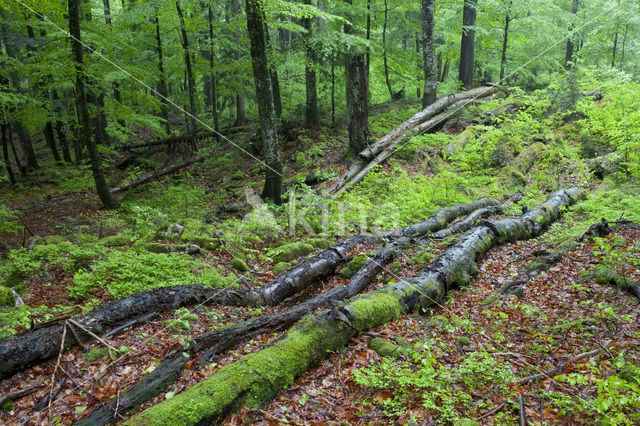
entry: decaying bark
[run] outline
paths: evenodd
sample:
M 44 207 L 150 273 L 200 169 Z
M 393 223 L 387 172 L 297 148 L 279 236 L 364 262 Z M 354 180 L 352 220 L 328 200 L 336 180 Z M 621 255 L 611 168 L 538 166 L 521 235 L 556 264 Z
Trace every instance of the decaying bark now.
M 344 346 L 357 332 L 379 326 L 404 314 L 433 306 L 440 302 L 448 289 L 466 282 L 477 270 L 475 259 L 495 245 L 516 239 L 526 239 L 540 235 L 549 224 L 560 216 L 561 209 L 575 202 L 582 192 L 579 188 L 557 191 L 543 204 L 518 218 L 482 223 L 468 231 L 416 277 L 403 280 L 368 294 L 357 296 L 335 307 L 307 316 L 289 331 L 284 337 L 265 349 L 248 355 L 236 362 L 226 365 L 207 379 L 186 391 L 147 410 L 125 423 L 133 425 L 170 424 L 210 424 L 222 421 L 228 414 L 242 406 L 259 407 L 265 404 L 282 389 L 291 386 L 295 379 L 332 352 Z
M 370 239 L 379 240 L 392 239 L 354 275 L 347 284 L 338 286 L 298 305 L 205 333 L 190 340 L 185 346 L 190 355 L 206 350 L 200 357 L 198 364 L 205 364 L 221 353 L 260 334 L 282 330 L 294 324 L 304 316 L 329 303 L 343 300 L 359 294 L 399 253 L 401 249 L 409 244 L 410 240 L 441 229 L 456 218 L 473 212 L 495 207 L 497 201 L 485 199 L 470 203 L 456 205 L 442 209 L 423 222 L 393 231 L 350 239 L 343 247 Z M 90 413 L 79 424 L 88 425 L 103 424 L 113 421 L 117 406 L 120 413 L 132 410 L 164 391 L 160 386 L 149 387 L 148 383 L 153 383 L 170 385 L 185 367 L 187 359 L 181 359 L 181 353 L 185 351 L 181 349 L 167 357 L 156 369 L 135 385 L 120 394 L 119 399 L 113 400 Z

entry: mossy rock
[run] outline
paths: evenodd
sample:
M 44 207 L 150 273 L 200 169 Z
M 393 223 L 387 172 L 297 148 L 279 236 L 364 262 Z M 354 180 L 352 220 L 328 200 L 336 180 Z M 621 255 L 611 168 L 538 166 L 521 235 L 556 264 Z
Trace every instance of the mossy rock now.
M 108 348 L 104 347 L 105 346 L 101 346 L 96 348 L 95 348 L 86 353 L 85 356 L 86 360 L 90 363 L 94 362 L 100 359 L 106 358 L 109 355 Z
M 369 339 L 368 344 L 369 347 L 380 355 L 386 357 L 391 357 L 395 358 L 401 355 L 403 352 L 402 348 L 396 345 L 392 342 L 384 338 L 380 337 L 376 337 Z
M 274 266 L 273 271 L 274 275 L 278 276 L 288 270 L 292 268 L 292 264 L 288 262 L 279 262 Z
M 341 276 L 346 279 L 349 279 L 355 275 L 368 261 L 368 257 L 363 255 L 357 255 L 350 261 L 347 264 L 341 273 Z
M 127 245 L 131 243 L 132 241 L 130 236 L 122 234 L 117 234 L 112 236 L 108 236 L 98 240 L 97 244 L 107 247 L 114 247 Z
M 427 157 L 422 166 L 424 172 L 430 171 L 434 175 L 438 175 L 441 171 L 444 166 L 444 160 L 438 155 L 431 157 Z
M 330 240 L 321 238 L 310 238 L 305 241 L 306 244 L 310 244 L 311 245 L 316 249 L 325 249 L 330 247 L 334 245 L 334 242 Z
M 13 295 L 13 291 L 12 289 L 8 287 L 0 286 L 0 306 L 8 306 L 12 307 L 15 306 L 15 299 Z
M 245 273 L 249 271 L 249 267 L 245 261 L 241 259 L 237 258 L 235 258 L 231 260 L 230 265 L 235 269 L 240 272 L 245 272 Z
M 456 345 L 461 346 L 466 346 L 470 345 L 471 342 L 469 338 L 465 336 L 460 336 L 456 341 Z
M 149 243 L 155 241 L 160 238 L 162 231 L 153 231 L 147 233 L 138 239 L 134 244 L 134 246 L 144 246 Z
M 517 170 L 513 169 L 509 172 L 509 177 L 511 181 L 514 185 L 519 185 L 523 186 L 527 184 L 527 179 L 525 175 L 521 172 Z
M 300 242 L 295 242 L 280 246 L 268 252 L 267 254 L 273 261 L 277 263 L 290 261 L 313 252 L 315 250 L 312 245 Z
M 65 242 L 65 238 L 63 236 L 59 235 L 52 235 L 44 237 L 44 240 L 46 244 L 52 244 L 56 245 Z
M 295 158 L 293 167 L 297 170 L 302 169 L 305 165 L 306 161 L 306 157 L 304 153 L 302 152 L 296 152 L 295 154 Z
M 84 233 L 77 233 L 79 234 L 75 234 L 72 238 L 73 241 L 80 245 L 96 243 L 98 241 L 98 237 L 96 235 Z
M 191 323 L 189 321 L 181 319 L 171 319 L 164 321 L 168 329 L 173 332 L 178 332 L 178 333 L 190 331 L 191 327 Z

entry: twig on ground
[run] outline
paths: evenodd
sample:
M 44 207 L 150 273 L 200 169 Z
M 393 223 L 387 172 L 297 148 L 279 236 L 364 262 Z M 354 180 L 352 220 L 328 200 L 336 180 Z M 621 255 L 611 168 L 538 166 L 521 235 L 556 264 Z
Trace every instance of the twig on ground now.
M 527 422 L 526 421 L 524 406 L 524 401 L 522 393 L 518 393 L 517 401 L 519 405 L 519 426 L 526 426 Z
M 0 397 L 0 406 L 9 401 L 13 401 L 30 394 L 42 388 L 43 384 L 39 384 L 35 385 L 29 386 L 28 387 L 7 393 L 1 396 Z
M 493 415 L 497 413 L 503 409 L 506 404 L 506 401 L 502 401 L 502 402 L 488 412 L 476 418 L 475 420 L 478 421 L 485 418 Z
M 109 356 L 112 361 L 114 360 L 113 356 L 111 352 L 112 350 L 116 352 L 117 354 L 118 350 L 117 349 L 98 336 L 87 329 L 74 320 L 72 319 L 68 319 L 67 322 L 79 328 L 88 334 L 102 344 L 107 347 Z

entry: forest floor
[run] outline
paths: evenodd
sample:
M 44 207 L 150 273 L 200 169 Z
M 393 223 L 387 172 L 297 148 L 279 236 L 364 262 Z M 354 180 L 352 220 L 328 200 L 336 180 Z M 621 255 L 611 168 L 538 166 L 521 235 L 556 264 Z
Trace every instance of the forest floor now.
M 521 206 L 534 205 L 554 189 L 575 184 L 601 189 L 570 211 L 542 237 L 499 245 L 478 259 L 479 272 L 466 287 L 449 293 L 445 302 L 422 314 L 407 315 L 369 332 L 398 343 L 397 357 L 382 357 L 367 344 L 371 336 L 361 334 L 298 379 L 261 410 L 243 408 L 224 422 L 228 424 L 379 424 L 441 424 L 468 417 L 482 424 L 514 424 L 524 418 L 531 424 L 585 424 L 599 421 L 609 424 L 632 422 L 640 406 L 640 307 L 638 300 L 612 285 L 597 283 L 593 272 L 597 265 L 606 265 L 636 282 L 640 281 L 640 229 L 625 226 L 606 236 L 587 239 L 551 262 L 539 260 L 578 235 L 603 215 L 615 221 L 622 212 L 635 221 L 640 213 L 634 187 L 593 178 L 586 182 L 571 151 L 580 149 L 571 124 L 548 124 L 558 141 L 555 154 L 541 154 L 519 187 L 496 165 L 471 171 L 480 154 L 496 163 L 511 161 L 517 154 L 497 151 L 481 154 L 475 145 L 451 156 L 436 169 L 429 160 L 483 112 L 479 109 L 455 120 L 421 145 L 410 145 L 342 199 L 359 207 L 345 210 L 346 230 L 329 229 L 322 237 L 336 241 L 361 229 L 358 214 L 378 211 L 382 202 L 401 204 L 394 223 L 385 224 L 384 211 L 366 219 L 368 227 L 381 224 L 386 229 L 423 220 L 441 206 L 485 196 L 500 196 L 524 187 L 525 199 L 505 215 L 513 217 Z M 143 289 L 162 285 L 162 274 L 171 275 L 176 267 L 191 268 L 197 276 L 209 265 L 224 278 L 238 277 L 236 285 L 243 289 L 262 285 L 275 277 L 270 249 L 297 238 L 259 226 L 260 218 L 252 219 L 245 195 L 248 187 L 259 194 L 261 170 L 231 148 L 214 144 L 203 163 L 125 195 L 120 213 L 101 211 L 85 176 L 66 170 L 51 178 L 52 166 L 31 177 L 33 185 L 16 192 L 2 190 L 0 201 L 16 211 L 21 232 L 1 235 L 10 251 L 3 274 L 22 261 L 26 272 L 20 291 L 27 308 L 0 313 L 4 337 L 25 332 L 39 322 L 86 311 L 109 300 L 136 293 L 136 282 L 154 282 Z M 73 347 L 61 357 L 54 388 L 62 387 L 53 403 L 38 412 L 33 408 L 49 395 L 56 359 L 37 364 L 0 381 L 0 395 L 35 385 L 34 391 L 2 407 L 0 424 L 69 424 L 125 390 L 193 335 L 280 309 L 271 307 L 249 308 L 203 305 L 162 312 L 156 319 L 108 340 L 113 347 L 127 349 L 114 363 L 107 355 L 96 359 L 86 356 L 102 346 L 96 342 Z M 347 169 L 342 131 L 306 131 L 291 125 L 282 135 L 287 186 L 294 187 L 313 173 L 322 182 L 298 186 L 301 203 L 318 201 L 317 195 Z M 195 266 L 191 263 L 163 263 L 144 250 L 128 260 L 158 268 L 158 274 L 135 268 L 131 282 L 111 270 L 122 264 L 111 253 L 128 253 L 145 234 L 169 223 L 182 223 L 222 242 L 218 247 L 202 247 Z M 236 347 L 200 371 L 189 361 L 183 375 L 167 390 L 141 407 L 139 411 L 176 395 L 229 364 L 276 341 L 283 333 L 268 333 Z M 417 244 L 407 249 L 368 286 L 367 292 L 399 279 L 414 276 L 452 240 Z M 373 134 L 381 135 L 413 114 L 417 105 L 400 104 L 383 107 L 373 116 Z M 289 306 L 347 281 L 338 270 L 308 291 L 285 302 Z M 575 356 L 596 350 L 595 354 L 568 364 L 557 376 L 517 385 L 517 379 L 552 369 Z M 130 180 L 145 171 L 145 165 L 167 159 L 163 152 L 151 153 L 132 170 L 112 173 L 110 180 Z M 59 247 L 36 258 L 25 248 L 34 236 L 43 237 L 44 247 Z M 361 243 L 348 256 L 371 253 L 377 246 Z M 286 228 L 283 208 L 272 208 L 277 226 Z M 230 263 L 241 258 L 248 266 L 246 271 L 234 270 Z M 100 244 L 108 236 L 124 237 L 115 245 Z M 191 256 L 172 254 L 171 261 L 193 262 Z M 555 155 L 564 155 L 576 163 L 558 163 Z M 83 273 L 103 277 L 98 286 Z M 290 261 L 292 265 L 302 262 L 305 256 Z M 123 420 L 136 414 L 122 414 Z

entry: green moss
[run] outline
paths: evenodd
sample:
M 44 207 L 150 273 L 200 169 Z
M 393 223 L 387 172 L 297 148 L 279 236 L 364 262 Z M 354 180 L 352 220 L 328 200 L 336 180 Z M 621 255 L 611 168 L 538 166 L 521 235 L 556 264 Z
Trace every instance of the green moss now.
M 626 277 L 603 265 L 597 265 L 594 271 L 594 277 L 597 283 L 603 284 L 614 283 L 618 289 L 626 289 L 633 285 L 633 281 Z
M 393 262 L 389 268 L 389 272 L 394 275 L 395 275 L 399 274 L 402 270 L 402 265 L 400 262 L 396 261 L 394 262 Z
M 311 245 L 316 249 L 325 249 L 330 247 L 335 244 L 334 243 L 333 241 L 327 239 L 319 238 L 313 238 L 306 240 L 305 243 Z
M 457 420 L 454 424 L 454 426 L 480 426 L 480 423 L 472 419 L 468 418 L 464 418 Z
M 381 337 L 376 337 L 369 339 L 368 344 L 369 347 L 380 355 L 387 357 L 398 357 L 403 353 L 402 349 L 390 341 Z
M 247 272 L 249 271 L 249 267 L 244 260 L 237 258 L 235 258 L 231 260 L 230 265 L 235 269 L 241 272 Z
M 205 248 L 209 250 L 214 250 L 220 246 L 220 241 L 215 238 L 204 236 L 195 236 L 191 235 L 186 237 L 188 241 L 201 247 Z
M 403 337 L 395 337 L 394 340 L 400 347 L 405 348 L 410 348 L 411 346 L 411 345 L 407 339 Z
M 294 169 L 298 170 L 303 168 L 305 165 L 306 161 L 306 157 L 304 153 L 302 152 L 296 152 L 295 157 L 294 165 Z
M 189 245 L 185 244 L 177 244 L 155 243 L 148 243 L 143 247 L 148 251 L 154 253 L 182 253 L 186 251 Z
M 44 237 L 44 240 L 46 244 L 51 244 L 56 245 L 64 242 L 65 240 L 66 239 L 62 236 L 58 235 L 52 235 Z
M 7 413 L 12 411 L 13 409 L 14 411 L 15 406 L 14 402 L 10 400 L 6 400 L 0 407 L 0 411 Z
M 587 280 L 593 278 L 594 278 L 594 273 L 595 272 L 591 271 L 584 270 L 580 272 L 578 276 L 579 280 Z
M 2 286 L 0 286 L 0 306 L 15 306 L 15 300 L 13 294 L 13 290 L 10 288 Z
M 526 268 L 529 271 L 545 271 L 549 269 L 548 258 L 544 257 L 538 257 L 538 258 L 527 265 Z
M 109 355 L 108 348 L 104 347 L 105 346 L 102 346 L 95 348 L 86 353 L 85 356 L 86 360 L 91 363 L 104 358 L 108 356 Z
M 83 233 L 77 233 L 79 234 L 75 234 L 72 238 L 73 241 L 80 245 L 89 244 L 94 243 L 98 241 L 98 237 L 95 235 Z
M 449 320 L 445 317 L 441 315 L 437 315 L 433 317 L 427 322 L 427 326 L 438 326 L 446 324 Z
M 267 256 L 273 259 L 273 261 L 277 263 L 281 262 L 285 262 L 293 260 L 310 253 L 314 251 L 314 247 L 310 244 L 299 242 L 295 242 L 280 246 L 268 252 Z
M 107 247 L 114 247 L 127 245 L 132 242 L 131 236 L 126 234 L 116 234 L 116 235 L 104 237 L 96 242 L 100 245 Z
M 273 271 L 274 275 L 278 276 L 284 272 L 289 270 L 292 266 L 292 264 L 288 262 L 279 262 L 274 266 Z
M 350 261 L 347 264 L 341 273 L 341 276 L 346 279 L 349 279 L 355 275 L 368 261 L 368 257 L 363 255 L 357 255 Z
M 383 288 L 373 293 L 363 295 L 351 300 L 346 306 L 353 313 L 354 325 L 358 330 L 366 330 L 383 324 L 389 321 L 396 319 L 406 311 L 406 307 L 401 301 L 397 292 L 388 290 Z
M 509 171 L 509 177 L 512 183 L 516 185 L 520 185 L 522 186 L 526 185 L 527 181 L 527 179 L 525 175 L 521 172 L 517 170 L 513 169 Z
M 469 338 L 465 336 L 460 336 L 456 341 L 456 345 L 461 346 L 468 346 L 471 342 Z

